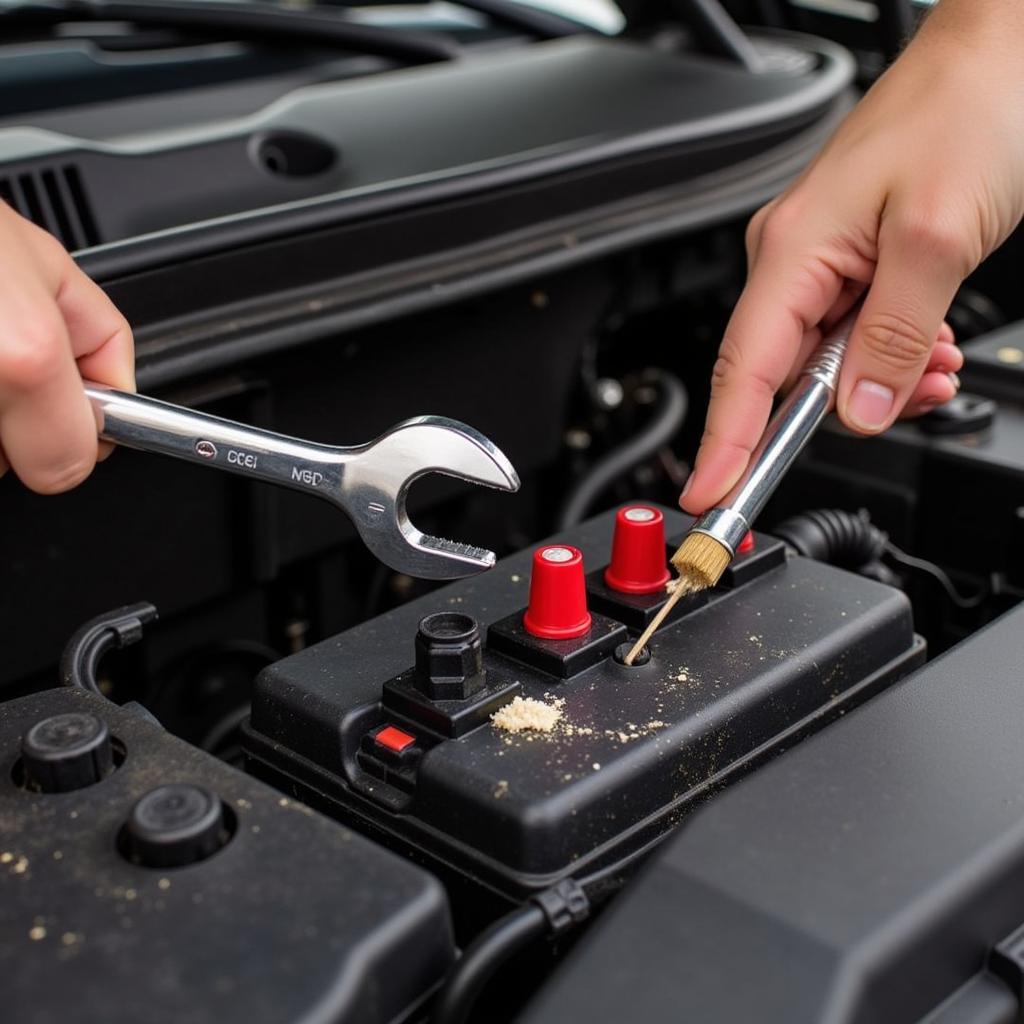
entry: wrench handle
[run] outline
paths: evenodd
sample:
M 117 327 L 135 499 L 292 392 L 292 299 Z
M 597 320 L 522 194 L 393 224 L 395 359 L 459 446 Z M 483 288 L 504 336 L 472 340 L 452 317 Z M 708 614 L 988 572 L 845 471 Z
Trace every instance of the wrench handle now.
M 344 449 L 298 441 L 292 438 L 151 398 L 121 391 L 85 381 L 85 391 L 98 416 L 100 437 L 116 444 L 147 452 L 167 455 L 202 465 L 210 466 L 245 477 L 258 479 L 336 501 L 340 491 L 346 453 Z

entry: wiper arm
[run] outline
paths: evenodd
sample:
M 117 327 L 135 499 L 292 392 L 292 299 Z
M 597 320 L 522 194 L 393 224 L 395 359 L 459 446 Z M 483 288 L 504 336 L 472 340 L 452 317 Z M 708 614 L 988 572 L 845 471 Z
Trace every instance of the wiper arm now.
M 50 0 L 39 1 L 0 8 L 0 28 L 9 25 L 53 25 L 71 21 L 127 21 L 135 24 L 229 35 L 236 38 L 303 40 L 320 44 L 334 44 L 347 50 L 419 63 L 451 60 L 459 55 L 459 47 L 452 39 L 358 23 L 349 19 L 338 8 L 297 8 L 258 3 L 212 0 Z

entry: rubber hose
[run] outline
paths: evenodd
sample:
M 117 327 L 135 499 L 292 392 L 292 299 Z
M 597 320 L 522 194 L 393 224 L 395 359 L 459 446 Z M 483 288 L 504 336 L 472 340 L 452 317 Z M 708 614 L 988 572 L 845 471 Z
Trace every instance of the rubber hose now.
M 866 513 L 852 513 L 844 510 L 821 509 L 810 511 L 791 517 L 772 529 L 772 534 L 783 540 L 801 555 L 841 567 L 855 570 L 878 559 L 885 551 L 888 540 L 887 535 L 871 523 Z
M 482 990 L 494 973 L 515 954 L 546 934 L 548 927 L 547 917 L 538 905 L 531 903 L 518 908 L 493 923 L 468 946 L 454 966 L 437 998 L 431 1018 L 432 1024 L 464 1024 Z
M 566 530 L 579 524 L 600 494 L 621 475 L 653 455 L 673 438 L 681 428 L 685 420 L 689 404 L 686 390 L 680 379 L 661 369 L 650 371 L 648 375 L 661 391 L 661 396 L 651 420 L 642 431 L 601 457 L 576 484 L 564 504 L 557 523 L 557 530 Z

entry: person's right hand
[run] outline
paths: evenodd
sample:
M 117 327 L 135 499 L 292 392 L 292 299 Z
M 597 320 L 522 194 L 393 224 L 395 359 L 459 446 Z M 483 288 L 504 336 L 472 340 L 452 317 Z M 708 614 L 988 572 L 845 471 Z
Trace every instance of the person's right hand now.
M 97 441 L 97 422 L 82 385 L 83 378 L 134 391 L 134 357 L 131 327 L 103 291 L 78 268 L 59 242 L 0 202 L 0 467 L 0 476 L 10 467 L 28 488 L 47 495 L 64 491 L 82 482 L 111 447 Z
M 953 397 L 962 358 L 943 319 L 959 285 L 1016 227 L 1024 210 L 1024 6 L 1019 0 L 942 0 L 904 53 L 867 94 L 808 169 L 785 193 L 756 214 L 747 231 L 749 278 L 726 330 L 712 382 L 705 434 L 680 504 L 696 515 L 716 505 L 740 479 L 766 426 L 775 393 L 793 380 L 826 329 L 864 297 L 843 365 L 837 396 L 837 415 L 850 430 L 870 436 L 888 428 L 899 415 L 915 415 Z

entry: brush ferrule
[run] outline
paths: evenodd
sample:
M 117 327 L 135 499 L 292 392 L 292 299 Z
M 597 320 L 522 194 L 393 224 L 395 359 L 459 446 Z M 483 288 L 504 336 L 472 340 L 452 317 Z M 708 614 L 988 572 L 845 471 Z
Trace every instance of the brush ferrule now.
M 730 557 L 734 556 L 750 528 L 748 521 L 741 512 L 729 507 L 722 507 L 712 509 L 699 518 L 690 531 L 704 534 L 714 539 L 729 551 Z

